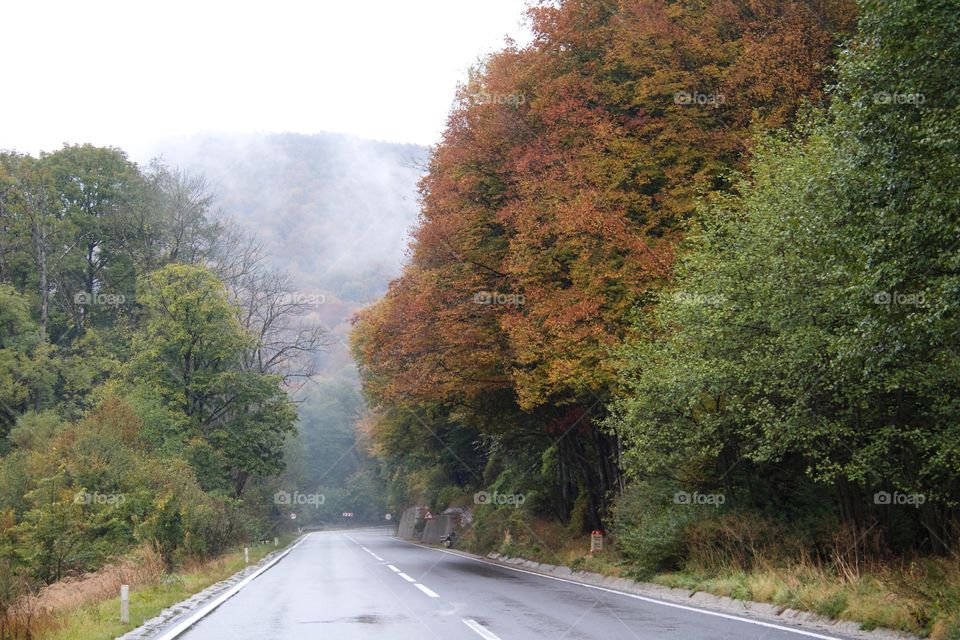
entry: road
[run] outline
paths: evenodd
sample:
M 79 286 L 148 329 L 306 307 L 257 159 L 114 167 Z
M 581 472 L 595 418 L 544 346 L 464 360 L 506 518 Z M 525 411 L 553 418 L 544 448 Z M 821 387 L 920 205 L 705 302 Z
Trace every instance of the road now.
M 190 640 L 350 640 L 372 638 L 379 640 L 484 639 L 489 640 L 565 639 L 642 640 L 799 640 L 837 637 L 808 631 L 709 614 L 693 608 L 676 607 L 524 572 L 397 540 L 383 530 L 324 531 L 310 534 L 284 558 L 178 637 Z

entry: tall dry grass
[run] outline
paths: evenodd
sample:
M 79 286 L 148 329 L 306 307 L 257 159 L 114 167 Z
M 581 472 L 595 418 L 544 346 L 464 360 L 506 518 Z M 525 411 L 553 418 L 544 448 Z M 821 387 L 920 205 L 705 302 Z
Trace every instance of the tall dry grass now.
M 0 614 L 0 640 L 28 640 L 38 637 L 58 625 L 58 614 L 75 609 L 81 606 L 118 596 L 121 584 L 136 586 L 155 581 L 164 571 L 164 564 L 161 556 L 155 549 L 145 546 L 132 555 L 95 571 L 76 577 L 69 577 L 44 587 L 38 592 L 22 596 Z

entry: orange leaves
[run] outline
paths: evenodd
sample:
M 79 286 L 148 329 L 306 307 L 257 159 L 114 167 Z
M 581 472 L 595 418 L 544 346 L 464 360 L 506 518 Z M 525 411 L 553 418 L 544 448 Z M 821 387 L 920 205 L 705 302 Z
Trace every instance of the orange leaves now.
M 493 389 L 510 389 L 522 408 L 580 402 L 616 383 L 609 349 L 625 337 L 630 311 L 668 279 L 680 230 L 702 193 L 724 188 L 723 173 L 743 163 L 752 128 L 787 124 L 804 98 L 818 99 L 838 29 L 848 26 L 846 2 L 811 3 L 789 0 L 715 0 L 706 2 L 651 0 L 592 0 L 535 6 L 530 11 L 536 37 L 530 47 L 494 55 L 465 85 L 422 185 L 423 212 L 408 267 L 384 300 L 361 314 L 357 337 L 359 360 L 385 398 L 459 402 Z

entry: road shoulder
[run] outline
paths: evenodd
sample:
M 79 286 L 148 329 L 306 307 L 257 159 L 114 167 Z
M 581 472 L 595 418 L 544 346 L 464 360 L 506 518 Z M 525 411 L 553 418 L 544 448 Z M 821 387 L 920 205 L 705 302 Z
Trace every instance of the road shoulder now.
M 222 597 L 242 582 L 274 564 L 276 560 L 285 555 L 304 539 L 302 535 L 285 547 L 276 550 L 265 556 L 258 562 L 248 566 L 225 579 L 213 584 L 185 599 L 163 610 L 157 615 L 146 621 L 140 626 L 120 636 L 115 640 L 153 640 L 162 636 L 218 598 Z
M 822 615 L 767 603 L 736 599 L 703 592 L 697 592 L 584 571 L 575 571 L 568 567 L 535 562 L 521 558 L 512 558 L 494 552 L 484 556 L 459 550 L 444 549 L 414 541 L 396 538 L 400 541 L 445 553 L 514 570 L 591 587 L 698 609 L 708 612 L 724 614 L 808 630 L 814 632 L 839 635 L 864 640 L 921 640 L 918 636 L 888 629 L 863 630 L 858 622 L 831 619 Z

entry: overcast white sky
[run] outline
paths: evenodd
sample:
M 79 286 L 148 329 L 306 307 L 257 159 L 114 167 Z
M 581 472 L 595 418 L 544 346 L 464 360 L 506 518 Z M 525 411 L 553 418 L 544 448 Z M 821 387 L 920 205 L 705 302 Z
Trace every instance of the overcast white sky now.
M 523 15 L 525 0 L 269 0 L 261 2 L 206 0 L 18 0 L 4 4 L 0 88 L 0 147 L 34 153 L 58 148 L 64 142 L 121 146 L 139 160 L 160 139 L 206 131 L 233 132 L 344 132 L 375 139 L 428 144 L 438 140 L 458 82 L 481 55 L 501 48 L 506 34 L 524 44 L 529 38 Z

